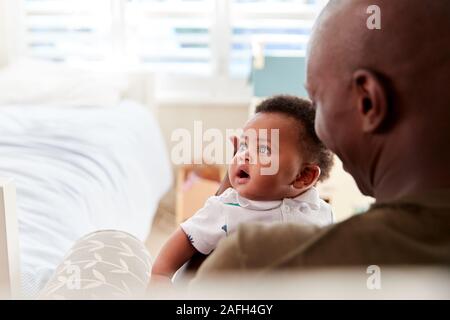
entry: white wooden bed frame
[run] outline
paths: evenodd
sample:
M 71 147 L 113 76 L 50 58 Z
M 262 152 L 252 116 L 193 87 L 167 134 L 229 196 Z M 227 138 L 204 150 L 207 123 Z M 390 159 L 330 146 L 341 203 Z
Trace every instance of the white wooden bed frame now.
M 19 250 L 18 223 L 16 213 L 16 192 L 13 180 L 0 178 L 0 291 L 0 298 L 14 298 L 20 296 L 20 281 L 19 258 Z

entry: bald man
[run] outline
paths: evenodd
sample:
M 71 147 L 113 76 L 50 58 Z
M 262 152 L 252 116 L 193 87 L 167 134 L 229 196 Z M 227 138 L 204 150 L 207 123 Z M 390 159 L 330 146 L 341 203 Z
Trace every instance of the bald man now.
M 421 0 L 343 0 L 330 2 L 320 16 L 314 28 L 308 51 L 307 88 L 316 108 L 316 131 L 325 144 L 339 156 L 345 168 L 355 179 L 362 193 L 376 198 L 376 202 L 369 211 L 327 228 L 306 227 L 297 225 L 244 225 L 233 235 L 224 240 L 198 271 L 197 280 L 221 271 L 270 271 L 283 269 L 324 266 L 431 264 L 450 265 L 450 105 L 450 0 L 425 1 Z M 367 6 L 377 4 L 381 10 L 381 30 L 367 28 Z

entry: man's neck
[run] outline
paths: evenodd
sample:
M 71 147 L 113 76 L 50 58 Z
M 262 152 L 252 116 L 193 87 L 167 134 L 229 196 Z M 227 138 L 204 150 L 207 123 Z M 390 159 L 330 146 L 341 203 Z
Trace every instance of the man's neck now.
M 426 143 L 420 143 L 421 138 L 414 138 L 411 134 L 407 140 L 400 144 L 395 145 L 391 143 L 390 148 L 391 152 L 385 152 L 390 149 L 385 149 L 377 164 L 376 173 L 374 179 L 374 195 L 378 202 L 390 201 L 402 198 L 407 196 L 419 194 L 433 190 L 450 188 L 450 172 L 449 168 L 450 158 L 450 151 L 446 148 L 447 144 L 436 139 L 431 139 Z

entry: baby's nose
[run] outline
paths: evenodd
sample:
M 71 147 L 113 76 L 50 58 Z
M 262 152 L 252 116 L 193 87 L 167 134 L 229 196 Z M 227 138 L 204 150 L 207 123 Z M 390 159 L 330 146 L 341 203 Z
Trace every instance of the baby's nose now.
M 251 154 L 248 149 L 246 150 L 238 151 L 237 155 L 236 153 L 236 158 L 238 163 L 251 163 L 251 161 L 253 158 L 251 155 Z

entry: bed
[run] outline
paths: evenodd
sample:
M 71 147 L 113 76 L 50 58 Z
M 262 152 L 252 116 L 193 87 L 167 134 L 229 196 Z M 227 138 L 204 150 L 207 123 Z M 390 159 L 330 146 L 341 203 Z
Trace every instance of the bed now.
M 1 239 L 0 243 L 1 263 L 8 269 L 3 269 L 0 280 L 4 283 L 10 283 L 12 288 L 17 286 L 17 270 L 20 266 L 20 286 L 22 295 L 33 296 L 43 287 L 74 242 L 87 233 L 104 229 L 122 230 L 142 240 L 147 237 L 159 200 L 172 184 L 172 175 L 166 149 L 156 120 L 147 107 L 135 101 L 122 99 L 119 103 L 112 105 L 74 105 L 60 107 L 55 103 L 0 105 L 0 196 L 0 215 Z M 13 251 L 19 246 L 19 256 Z

